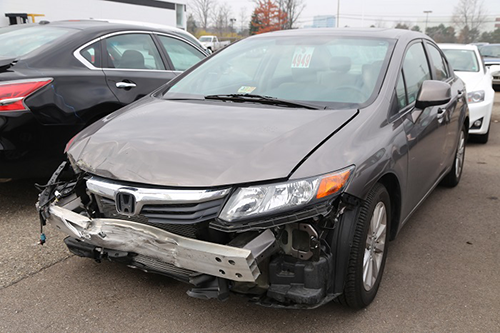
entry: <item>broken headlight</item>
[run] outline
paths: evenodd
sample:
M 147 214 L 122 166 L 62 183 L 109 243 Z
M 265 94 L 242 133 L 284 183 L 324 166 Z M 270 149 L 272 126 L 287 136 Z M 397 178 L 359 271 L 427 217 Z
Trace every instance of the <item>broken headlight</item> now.
M 238 188 L 231 196 L 220 214 L 219 219 L 228 222 L 232 222 L 242 219 L 254 217 L 264 214 L 270 214 L 289 209 L 300 208 L 315 199 L 321 199 L 337 193 L 343 189 L 347 184 L 354 167 L 350 167 L 333 173 L 306 179 L 296 180 L 280 183 Z

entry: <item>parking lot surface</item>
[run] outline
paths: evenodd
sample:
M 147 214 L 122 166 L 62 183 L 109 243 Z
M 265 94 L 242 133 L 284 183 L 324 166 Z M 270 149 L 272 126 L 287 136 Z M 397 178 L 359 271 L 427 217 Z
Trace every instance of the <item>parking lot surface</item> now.
M 263 308 L 248 303 L 246 299 L 234 295 L 226 302 L 196 300 L 185 295 L 190 286 L 165 277 L 146 273 L 108 262 L 98 263 L 74 256 L 68 252 L 62 241 L 64 235 L 46 227 L 47 244 L 43 246 L 36 245 L 39 238 L 38 218 L 34 205 L 38 197 L 32 181 L 16 181 L 0 184 L 0 332 L 81 331 L 129 332 L 133 331 L 152 332 L 341 332 L 388 331 L 409 332 L 413 331 L 500 332 L 500 92 L 497 92 L 491 127 L 490 141 L 486 145 L 469 143 L 466 149 L 466 162 L 461 182 L 455 189 L 437 188 L 407 223 L 395 241 L 391 242 L 386 268 L 379 293 L 373 304 L 362 311 L 352 311 L 332 303 L 314 310 L 280 310 Z

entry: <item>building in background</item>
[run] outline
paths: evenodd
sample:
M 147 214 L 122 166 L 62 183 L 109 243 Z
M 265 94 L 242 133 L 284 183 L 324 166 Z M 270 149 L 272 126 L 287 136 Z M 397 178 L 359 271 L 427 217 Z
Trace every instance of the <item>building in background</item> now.
M 332 15 L 321 15 L 317 16 L 313 16 L 313 24 L 304 26 L 304 28 L 331 28 L 336 27 L 336 16 Z
M 53 21 L 73 19 L 110 19 L 119 20 L 142 21 L 150 23 L 166 25 L 186 30 L 186 5 L 188 0 L 175 0 L 171 1 L 157 0 L 87 0 L 83 1 L 65 0 L 0 0 L 0 27 L 7 26 L 13 24 L 38 22 L 41 20 Z

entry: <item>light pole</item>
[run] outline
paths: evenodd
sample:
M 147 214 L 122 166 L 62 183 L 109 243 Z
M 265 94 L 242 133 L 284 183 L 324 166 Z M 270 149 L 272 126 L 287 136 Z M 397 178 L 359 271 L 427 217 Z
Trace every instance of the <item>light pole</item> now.
M 339 26 L 339 21 L 340 5 L 340 0 L 337 0 L 337 29 Z
M 428 11 L 424 11 L 422 12 L 426 14 L 426 19 L 425 23 L 424 34 L 426 34 L 427 27 L 428 21 L 428 15 L 433 12 L 429 10 Z
M 340 0 L 337 0 L 337 29 L 340 25 L 339 23 L 340 21 Z

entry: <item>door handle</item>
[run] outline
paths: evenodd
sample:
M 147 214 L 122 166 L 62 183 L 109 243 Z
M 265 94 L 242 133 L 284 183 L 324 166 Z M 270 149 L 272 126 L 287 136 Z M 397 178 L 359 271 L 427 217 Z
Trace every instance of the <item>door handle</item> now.
M 457 98 L 460 99 L 464 94 L 464 90 L 458 90 L 457 93 L 458 93 Z
M 116 85 L 117 88 L 122 89 L 132 88 L 136 87 L 136 85 L 135 83 L 127 82 L 117 82 Z
M 447 110 L 445 109 L 447 108 L 438 108 L 437 113 L 437 118 L 439 123 L 441 123 L 442 122 Z

